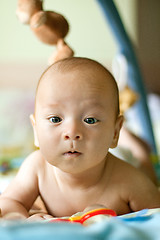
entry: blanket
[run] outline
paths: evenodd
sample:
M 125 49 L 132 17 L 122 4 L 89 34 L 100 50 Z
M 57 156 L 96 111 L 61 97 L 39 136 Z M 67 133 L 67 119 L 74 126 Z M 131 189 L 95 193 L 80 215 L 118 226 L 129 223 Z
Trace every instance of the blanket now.
M 97 239 L 104 240 L 108 239 L 117 240 L 134 239 L 139 240 L 144 239 L 151 240 L 155 240 L 160 239 L 160 209 L 153 209 L 149 210 L 145 209 L 138 212 L 130 214 L 114 217 L 107 218 L 102 221 L 94 223 L 89 226 L 85 227 L 82 225 L 77 223 L 61 222 L 25 222 L 23 221 L 13 222 L 1 220 L 0 223 L 0 239 L 7 240 L 26 240 L 30 239 L 39 240 L 53 240 L 51 239 L 58 240 L 99 240 Z

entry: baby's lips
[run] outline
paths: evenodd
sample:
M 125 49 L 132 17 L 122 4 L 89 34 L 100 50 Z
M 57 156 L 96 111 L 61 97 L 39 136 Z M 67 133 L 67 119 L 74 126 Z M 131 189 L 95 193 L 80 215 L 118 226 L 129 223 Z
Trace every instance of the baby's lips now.
M 81 155 L 83 153 L 76 151 L 67 151 L 69 152 L 65 152 L 64 155 Z
M 77 151 L 68 151 L 68 153 L 80 153 Z

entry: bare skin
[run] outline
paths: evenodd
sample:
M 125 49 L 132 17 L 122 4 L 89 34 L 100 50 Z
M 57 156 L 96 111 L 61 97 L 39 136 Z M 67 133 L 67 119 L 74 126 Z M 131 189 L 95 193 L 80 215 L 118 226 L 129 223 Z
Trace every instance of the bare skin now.
M 87 207 L 96 204 L 104 205 L 108 208 L 115 210 L 118 215 L 140 210 L 144 208 L 151 208 L 160 207 L 160 196 L 156 187 L 149 178 L 137 169 L 110 154 L 109 149 L 117 146 L 120 131 L 123 121 L 123 116 L 118 114 L 117 91 L 114 80 L 110 74 L 96 63 L 86 60 L 77 60 L 73 57 L 73 61 L 65 60 L 52 66 L 44 73 L 38 86 L 36 98 L 35 114 L 30 117 L 32 122 L 35 138 L 35 144 L 40 148 L 26 158 L 20 169 L 16 177 L 0 198 L 0 205 L 2 216 L 8 213 L 17 212 L 27 218 L 29 217 L 29 211 L 37 197 L 40 195 L 48 212 L 41 213 L 32 217 L 32 219 L 45 219 L 51 217 L 69 216 L 77 212 L 82 211 Z M 75 62 L 81 63 L 78 67 L 75 67 Z M 63 65 L 60 68 L 58 64 Z
M 152 164 L 151 159 L 151 150 L 148 144 L 142 139 L 137 136 L 126 128 L 124 127 L 122 127 L 120 135 L 118 144 L 123 147 L 129 149 L 132 153 L 134 157 L 136 157 L 139 162 L 139 169 L 143 171 L 153 182 L 154 183 L 158 186 L 158 182 L 155 171 Z

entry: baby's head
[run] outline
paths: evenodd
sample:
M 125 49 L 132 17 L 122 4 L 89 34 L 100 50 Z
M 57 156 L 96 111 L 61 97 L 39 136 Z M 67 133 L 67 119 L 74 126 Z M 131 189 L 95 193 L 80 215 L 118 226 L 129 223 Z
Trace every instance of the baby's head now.
M 86 159 L 95 159 L 95 162 L 105 157 L 109 148 L 114 148 L 117 144 L 120 129 L 123 121 L 123 117 L 119 115 L 119 97 L 117 85 L 112 75 L 107 69 L 97 62 L 93 60 L 85 58 L 72 57 L 57 62 L 49 67 L 43 74 L 38 83 L 36 94 L 35 113 L 32 117 L 32 122 L 37 146 L 39 146 L 43 154 L 47 160 L 52 158 L 58 148 L 65 150 L 59 150 L 63 152 L 67 150 L 68 155 L 62 154 L 62 156 L 74 156 L 76 160 L 80 151 L 82 159 L 82 152 Z M 53 165 L 60 164 L 56 162 L 58 156 L 54 160 L 49 160 Z
M 40 79 L 37 87 L 36 96 L 36 103 L 40 97 L 41 99 L 41 91 L 44 95 L 44 86 L 46 90 L 51 91 L 50 84 L 57 84 L 63 85 L 63 81 L 67 84 L 71 85 L 71 91 L 75 86 L 79 89 L 78 93 L 83 95 L 83 90 L 86 85 L 92 89 L 94 88 L 101 89 L 101 93 L 106 95 L 110 104 L 113 108 L 113 112 L 115 112 L 116 118 L 119 114 L 119 94 L 117 84 L 114 78 L 110 72 L 104 67 L 99 63 L 93 60 L 87 58 L 74 57 L 70 58 L 67 58 L 57 62 L 48 68 L 42 75 Z M 70 77 L 65 77 L 70 74 Z M 61 91 L 61 88 L 56 89 Z M 46 97 L 47 93 L 46 91 Z M 63 91 L 62 94 L 63 96 Z

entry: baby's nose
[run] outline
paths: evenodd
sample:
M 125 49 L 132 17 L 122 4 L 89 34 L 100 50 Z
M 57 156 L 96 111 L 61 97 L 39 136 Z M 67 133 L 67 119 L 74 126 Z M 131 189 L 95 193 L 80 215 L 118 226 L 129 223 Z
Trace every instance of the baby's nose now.
M 80 135 L 71 136 L 71 134 L 65 134 L 64 139 L 67 140 L 71 139 L 72 140 L 81 140 L 81 135 L 79 134 Z
M 74 125 L 70 126 L 69 128 L 69 125 L 66 131 L 64 131 L 64 135 L 62 136 L 64 136 L 64 140 L 82 140 L 83 136 L 82 132 L 78 126 Z
M 81 140 L 82 138 L 82 133 L 79 131 L 68 130 L 65 134 L 64 132 L 64 140 Z

